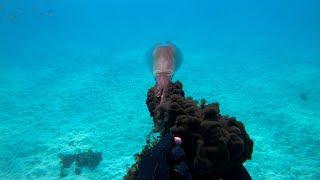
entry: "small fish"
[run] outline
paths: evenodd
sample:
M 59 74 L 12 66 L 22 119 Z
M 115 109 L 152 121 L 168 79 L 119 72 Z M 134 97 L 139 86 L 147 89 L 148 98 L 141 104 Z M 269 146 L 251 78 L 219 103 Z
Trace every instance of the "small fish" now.
M 306 94 L 304 93 L 300 93 L 299 98 L 300 96 L 300 99 L 304 101 L 308 101 L 308 98 Z
M 44 11 L 40 12 L 40 15 L 47 16 L 53 16 L 54 15 L 54 11 L 51 9 L 46 10 L 48 11 Z
M 48 17 L 49 16 L 53 16 L 54 15 L 54 11 L 51 9 L 50 8 L 47 12 Z
M 73 140 L 69 142 L 69 146 L 74 146 L 74 142 L 75 144 L 74 140 Z
M 14 23 L 16 20 L 16 15 L 9 15 L 9 17 L 8 18 L 11 23 Z

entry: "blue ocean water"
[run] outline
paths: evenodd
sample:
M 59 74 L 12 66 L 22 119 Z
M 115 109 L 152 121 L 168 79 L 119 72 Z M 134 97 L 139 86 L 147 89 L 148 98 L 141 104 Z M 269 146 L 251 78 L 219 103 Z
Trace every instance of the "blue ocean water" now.
M 320 179 L 320 20 L 320 2 L 315 0 L 282 0 L 256 1 L 252 0 L 236 1 L 211 0 L 159 1 L 135 0 L 82 1 L 68 0 L 0 0 L 0 179 L 59 179 L 60 165 L 58 153 L 72 153 L 82 150 L 90 149 L 103 152 L 103 159 L 97 168 L 93 170 L 86 169 L 79 175 L 70 172 L 65 179 L 121 179 L 134 161 L 134 154 L 140 152 L 146 143 L 145 139 L 152 127 L 152 122 L 145 104 L 147 90 L 155 84 L 144 53 L 157 42 L 171 41 L 178 45 L 184 55 L 184 61 L 173 79 L 182 81 L 186 94 L 197 99 L 205 98 L 209 101 L 219 101 L 223 113 L 235 116 L 244 123 L 248 132 L 255 143 L 253 158 L 244 164 L 254 179 Z

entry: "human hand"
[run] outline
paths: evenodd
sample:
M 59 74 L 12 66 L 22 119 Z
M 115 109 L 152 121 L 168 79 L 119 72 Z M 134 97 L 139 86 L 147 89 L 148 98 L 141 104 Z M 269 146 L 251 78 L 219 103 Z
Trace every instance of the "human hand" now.
M 174 137 L 174 140 L 177 145 L 181 145 L 182 141 L 180 137 Z

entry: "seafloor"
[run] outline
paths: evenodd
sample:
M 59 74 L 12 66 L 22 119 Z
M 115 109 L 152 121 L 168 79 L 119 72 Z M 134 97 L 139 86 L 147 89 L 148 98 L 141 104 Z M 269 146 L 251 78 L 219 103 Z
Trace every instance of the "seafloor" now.
M 127 169 L 134 161 L 133 155 L 141 150 L 145 142 L 145 138 L 152 127 L 152 121 L 145 105 L 146 91 L 154 84 L 153 79 L 146 66 L 143 49 L 124 51 L 110 55 L 99 51 L 68 55 L 61 52 L 48 65 L 44 62 L 33 64 L 1 64 L 0 101 L 1 134 L 0 139 L 0 177 L 7 179 L 54 179 L 59 177 L 60 167 L 58 153 L 73 153 L 79 150 L 91 149 L 103 152 L 103 160 L 95 170 L 83 170 L 82 174 L 76 177 L 71 169 L 67 178 L 100 179 L 121 179 Z M 183 82 L 186 93 L 197 99 L 205 98 L 209 101 L 219 101 L 223 113 L 235 116 L 245 124 L 248 131 L 255 143 L 253 159 L 245 164 L 254 179 L 290 179 L 295 178 L 316 179 L 320 177 L 319 167 L 320 129 L 319 121 L 320 117 L 320 83 L 320 71 L 317 57 L 294 54 L 289 56 L 275 52 L 271 55 L 263 51 L 254 54 L 243 51 L 235 53 L 232 57 L 227 53 L 216 50 L 208 51 L 197 49 L 184 52 L 185 60 L 175 78 Z M 256 58 L 260 61 L 250 60 Z

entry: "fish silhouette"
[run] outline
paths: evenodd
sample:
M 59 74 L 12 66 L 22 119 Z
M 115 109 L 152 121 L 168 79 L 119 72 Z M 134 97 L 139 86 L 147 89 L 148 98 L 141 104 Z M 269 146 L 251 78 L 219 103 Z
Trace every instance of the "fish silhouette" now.
M 15 23 L 17 16 L 15 15 L 9 15 L 8 18 L 11 23 Z

